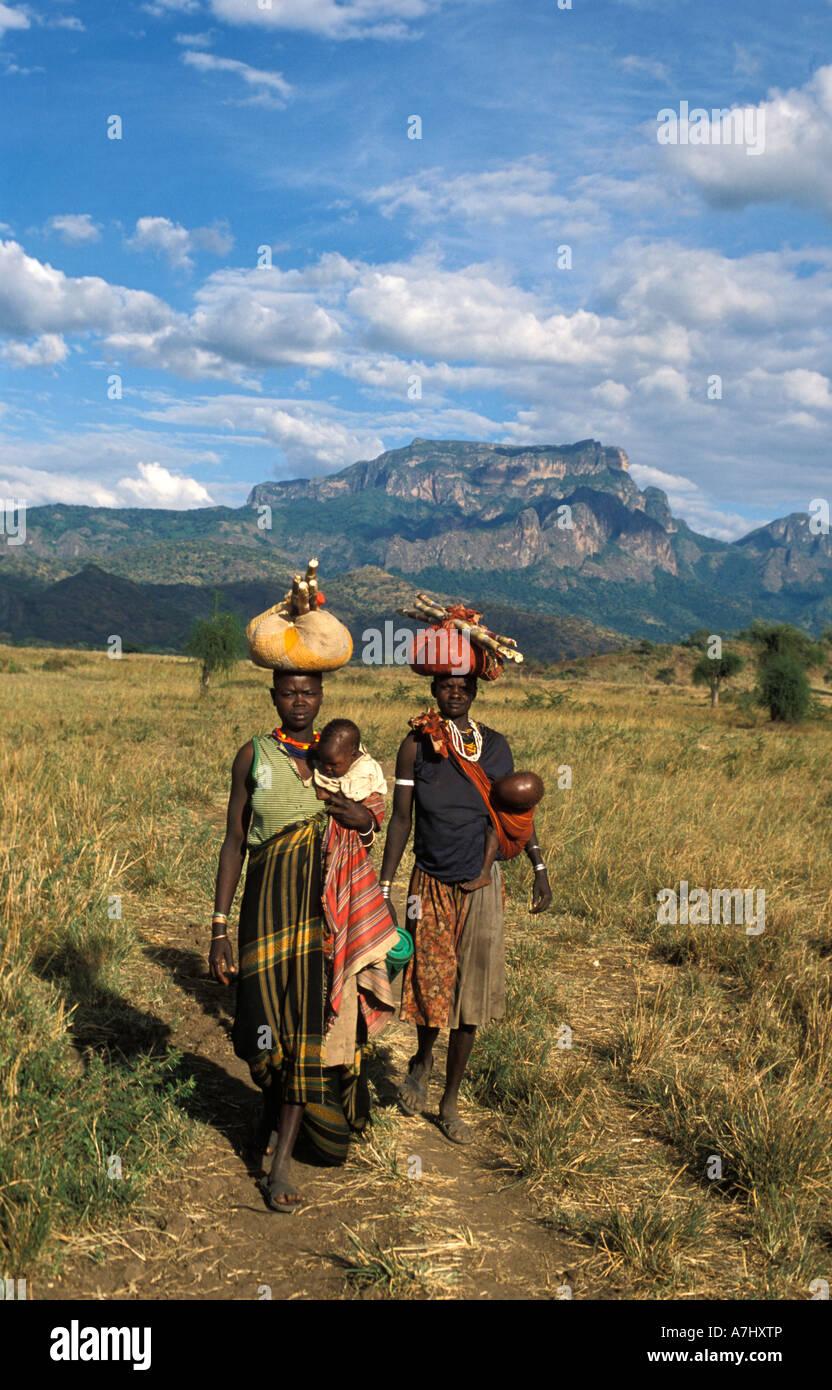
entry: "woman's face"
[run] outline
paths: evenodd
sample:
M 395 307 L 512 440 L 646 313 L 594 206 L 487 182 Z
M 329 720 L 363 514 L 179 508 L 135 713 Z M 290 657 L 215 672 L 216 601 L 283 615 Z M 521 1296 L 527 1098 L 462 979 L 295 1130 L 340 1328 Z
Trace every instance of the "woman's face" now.
M 433 689 L 439 710 L 443 718 L 456 719 L 467 714 L 476 694 L 476 682 L 469 676 L 443 676 L 435 678 Z
M 322 682 L 313 676 L 293 675 L 287 674 L 279 677 L 272 690 L 272 698 L 284 728 L 288 730 L 300 731 L 308 727 L 316 717 L 323 699 Z

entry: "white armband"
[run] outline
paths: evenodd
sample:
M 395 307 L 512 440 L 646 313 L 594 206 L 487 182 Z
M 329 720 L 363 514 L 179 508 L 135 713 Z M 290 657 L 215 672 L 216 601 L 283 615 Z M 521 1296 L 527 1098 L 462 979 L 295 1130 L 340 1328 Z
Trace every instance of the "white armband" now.
M 415 785 L 414 780 L 410 779 L 405 779 L 395 778 L 395 785 L 398 786 L 411 786 L 411 787 Z

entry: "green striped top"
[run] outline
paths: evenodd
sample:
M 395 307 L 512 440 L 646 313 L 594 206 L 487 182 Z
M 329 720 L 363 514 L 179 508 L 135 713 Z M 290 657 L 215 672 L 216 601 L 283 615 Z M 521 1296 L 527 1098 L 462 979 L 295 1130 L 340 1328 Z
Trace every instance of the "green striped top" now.
M 323 809 L 312 784 L 306 788 L 291 765 L 294 760 L 282 750 L 274 738 L 267 735 L 253 738 L 254 756 L 251 773 L 253 788 L 250 794 L 251 816 L 247 840 L 248 847 L 255 847 L 265 842 L 287 825 L 307 819 Z

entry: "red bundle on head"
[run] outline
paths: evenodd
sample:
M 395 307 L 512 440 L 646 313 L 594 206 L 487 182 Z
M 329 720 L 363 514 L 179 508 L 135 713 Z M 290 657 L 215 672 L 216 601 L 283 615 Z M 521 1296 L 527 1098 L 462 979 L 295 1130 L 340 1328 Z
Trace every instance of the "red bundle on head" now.
M 481 614 L 461 604 L 455 604 L 444 607 L 420 593 L 416 598 L 414 610 L 398 610 L 405 616 L 417 619 L 429 618 L 434 620 L 430 625 L 416 633 L 409 646 L 408 655 L 409 665 L 415 673 L 427 676 L 472 675 L 487 680 L 494 680 L 501 674 L 504 660 L 523 661 L 512 639 L 499 637 L 481 624 Z
M 408 650 L 408 658 L 411 669 L 418 674 L 427 676 L 466 675 L 476 672 L 476 654 L 463 634 L 455 628 L 438 625 L 421 630 L 414 635 Z

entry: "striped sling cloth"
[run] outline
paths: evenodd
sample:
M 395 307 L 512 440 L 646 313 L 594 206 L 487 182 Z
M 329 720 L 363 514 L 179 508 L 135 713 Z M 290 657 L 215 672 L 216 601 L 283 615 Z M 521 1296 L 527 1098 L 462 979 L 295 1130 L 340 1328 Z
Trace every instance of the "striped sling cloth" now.
M 391 1018 L 394 1006 L 385 957 L 397 940 L 397 933 L 371 863 L 356 831 L 341 826 L 331 817 L 323 840 L 326 867 L 323 897 L 324 913 L 333 938 L 328 951 L 332 971 L 328 1002 L 329 1022 L 337 1015 L 345 979 L 356 973 L 359 1007 L 369 1037 L 377 1035 Z M 371 812 L 377 830 L 383 821 L 385 802 L 379 792 L 372 792 L 361 803 Z

